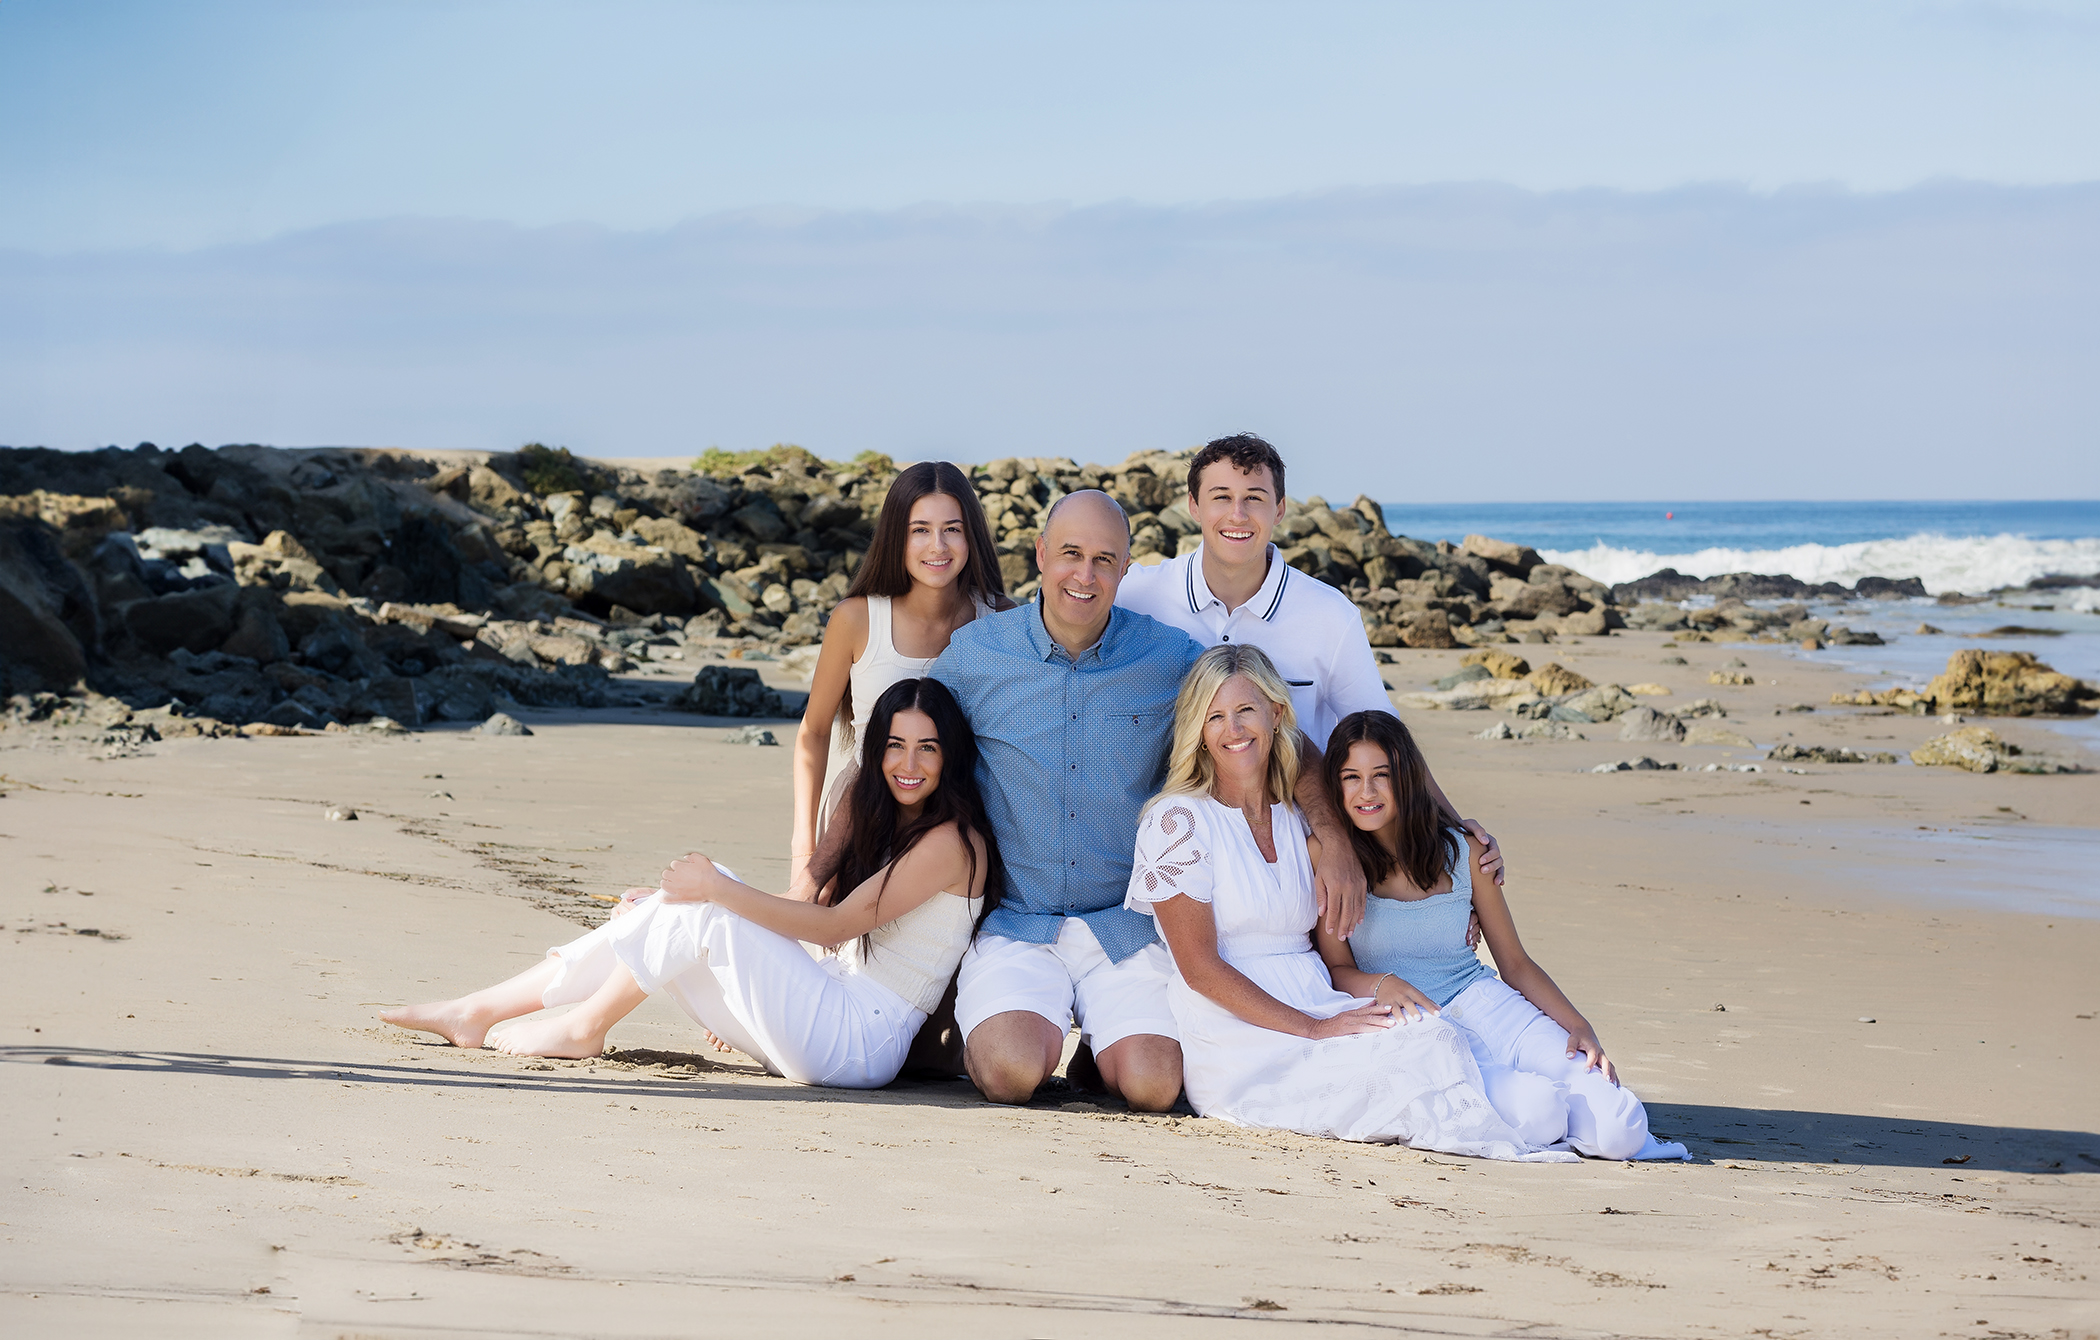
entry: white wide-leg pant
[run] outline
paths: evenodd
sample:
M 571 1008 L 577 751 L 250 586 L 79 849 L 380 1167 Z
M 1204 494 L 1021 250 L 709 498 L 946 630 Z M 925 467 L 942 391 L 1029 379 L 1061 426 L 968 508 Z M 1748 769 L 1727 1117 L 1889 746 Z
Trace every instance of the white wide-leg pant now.
M 874 1089 L 894 1080 L 926 1015 L 888 988 L 846 968 L 835 958 L 814 959 L 801 942 L 775 933 L 711 904 L 667 903 L 661 890 L 603 926 L 550 952 L 560 957 L 563 969 L 542 996 L 545 1007 L 581 1002 L 596 992 L 622 966 L 648 994 L 667 993 L 692 1018 L 734 1048 L 755 1058 L 771 1073 L 803 1084 Z
M 1465 989 L 1440 1011 L 1444 1019 L 1458 1026 L 1468 1040 L 1482 1074 L 1489 1102 L 1531 1145 L 1550 1145 L 1565 1138 L 1576 1150 L 1591 1157 L 1634 1159 L 1649 1143 L 1646 1109 L 1631 1091 L 1586 1068 L 1585 1056 L 1567 1057 L 1568 1032 L 1502 980 L 1485 977 Z

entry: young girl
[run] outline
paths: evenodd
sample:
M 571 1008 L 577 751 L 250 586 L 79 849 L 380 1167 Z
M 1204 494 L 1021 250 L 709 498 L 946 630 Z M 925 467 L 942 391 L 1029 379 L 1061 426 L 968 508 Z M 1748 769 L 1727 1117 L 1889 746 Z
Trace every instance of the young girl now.
M 947 462 L 923 462 L 903 469 L 887 493 L 868 552 L 827 625 L 796 745 L 790 887 L 800 888 L 833 809 L 851 784 L 856 738 L 867 729 L 869 710 L 885 690 L 902 678 L 922 676 L 956 629 L 984 613 L 1009 607 L 991 535 L 975 491 L 962 471 Z M 832 748 L 835 721 L 838 746 Z
M 949 691 L 932 679 L 907 679 L 892 686 L 872 705 L 852 797 L 857 822 L 830 905 L 771 895 L 738 883 L 730 872 L 696 852 L 672 863 L 655 891 L 637 890 L 606 925 L 550 952 L 540 965 L 504 983 L 455 1000 L 382 1012 L 384 1022 L 437 1034 L 458 1047 L 482 1047 L 491 1025 L 560 1004 L 577 1005 L 563 1016 L 516 1025 L 495 1040 L 496 1049 L 522 1055 L 589 1057 L 602 1052 L 609 1029 L 650 994 L 663 990 L 700 1025 L 777 1074 L 805 1084 L 872 1089 L 895 1079 L 915 1035 L 949 983 L 983 912 L 996 901 L 996 850 L 976 788 L 974 736 Z M 813 959 L 802 942 L 839 947 L 836 957 Z
M 1479 872 L 1483 846 L 1462 831 L 1431 795 L 1423 757 L 1403 724 L 1389 712 L 1363 711 L 1343 718 L 1330 737 L 1324 763 L 1330 793 L 1352 826 L 1350 837 L 1370 889 L 1363 922 L 1349 940 L 1321 945 L 1336 988 L 1417 1014 L 1435 1014 L 1461 1029 L 1472 1049 L 1492 1104 L 1530 1145 L 1550 1145 L 1565 1140 L 1583 1154 L 1604 1158 L 1683 1157 L 1683 1147 L 1653 1144 L 1642 1103 L 1623 1087 L 1592 1026 L 1523 949 L 1502 889 Z M 1477 959 L 1466 941 L 1469 917 L 1474 910 L 1501 977 Z

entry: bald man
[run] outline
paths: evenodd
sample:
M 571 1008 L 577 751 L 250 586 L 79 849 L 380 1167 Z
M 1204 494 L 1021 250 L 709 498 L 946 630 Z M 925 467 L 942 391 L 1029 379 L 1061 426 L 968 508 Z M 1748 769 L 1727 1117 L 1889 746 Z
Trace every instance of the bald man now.
M 1183 632 L 1114 603 L 1117 587 L 1130 562 L 1128 518 L 1107 494 L 1090 489 L 1065 496 L 1052 507 L 1035 548 L 1042 583 L 1035 603 L 976 620 L 959 630 L 928 673 L 951 689 L 973 724 L 980 753 L 978 776 L 1004 869 L 1003 901 L 988 916 L 960 969 L 956 1006 L 966 1069 L 987 1099 L 1024 1104 L 1059 1063 L 1065 1037 L 1075 1019 L 1104 1086 L 1140 1111 L 1171 1108 L 1181 1090 L 1181 1052 L 1166 989 L 1173 968 L 1150 918 L 1123 908 L 1140 808 L 1163 783 L 1178 688 L 1201 648 Z

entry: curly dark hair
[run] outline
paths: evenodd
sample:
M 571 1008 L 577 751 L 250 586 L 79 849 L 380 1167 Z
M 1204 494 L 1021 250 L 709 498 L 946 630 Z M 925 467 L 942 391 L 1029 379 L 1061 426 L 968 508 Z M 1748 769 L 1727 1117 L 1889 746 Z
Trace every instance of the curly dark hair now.
M 1285 466 L 1277 450 L 1265 440 L 1252 434 L 1237 434 L 1213 440 L 1205 445 L 1191 461 L 1188 477 L 1188 490 L 1191 501 L 1195 500 L 1204 469 L 1213 463 L 1224 461 L 1249 474 L 1265 466 L 1271 474 L 1277 502 L 1281 502 L 1285 492 Z

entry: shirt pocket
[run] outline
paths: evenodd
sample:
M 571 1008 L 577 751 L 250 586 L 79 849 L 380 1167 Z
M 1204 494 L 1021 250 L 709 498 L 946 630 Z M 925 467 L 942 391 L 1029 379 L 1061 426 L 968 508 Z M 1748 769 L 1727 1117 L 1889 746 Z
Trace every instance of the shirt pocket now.
M 1308 736 L 1312 736 L 1319 699 L 1317 681 L 1311 680 L 1288 679 L 1284 680 L 1288 687 L 1297 728 Z M 1324 747 L 1326 741 L 1322 739 L 1313 742 Z
M 1136 808 L 1155 793 L 1162 781 L 1171 743 L 1174 718 L 1172 711 L 1098 712 L 1089 722 L 1085 775 L 1079 778 L 1081 791 L 1113 814 L 1119 797 L 1127 807 L 1114 821 L 1130 831 L 1121 833 L 1125 857 L 1135 838 Z

